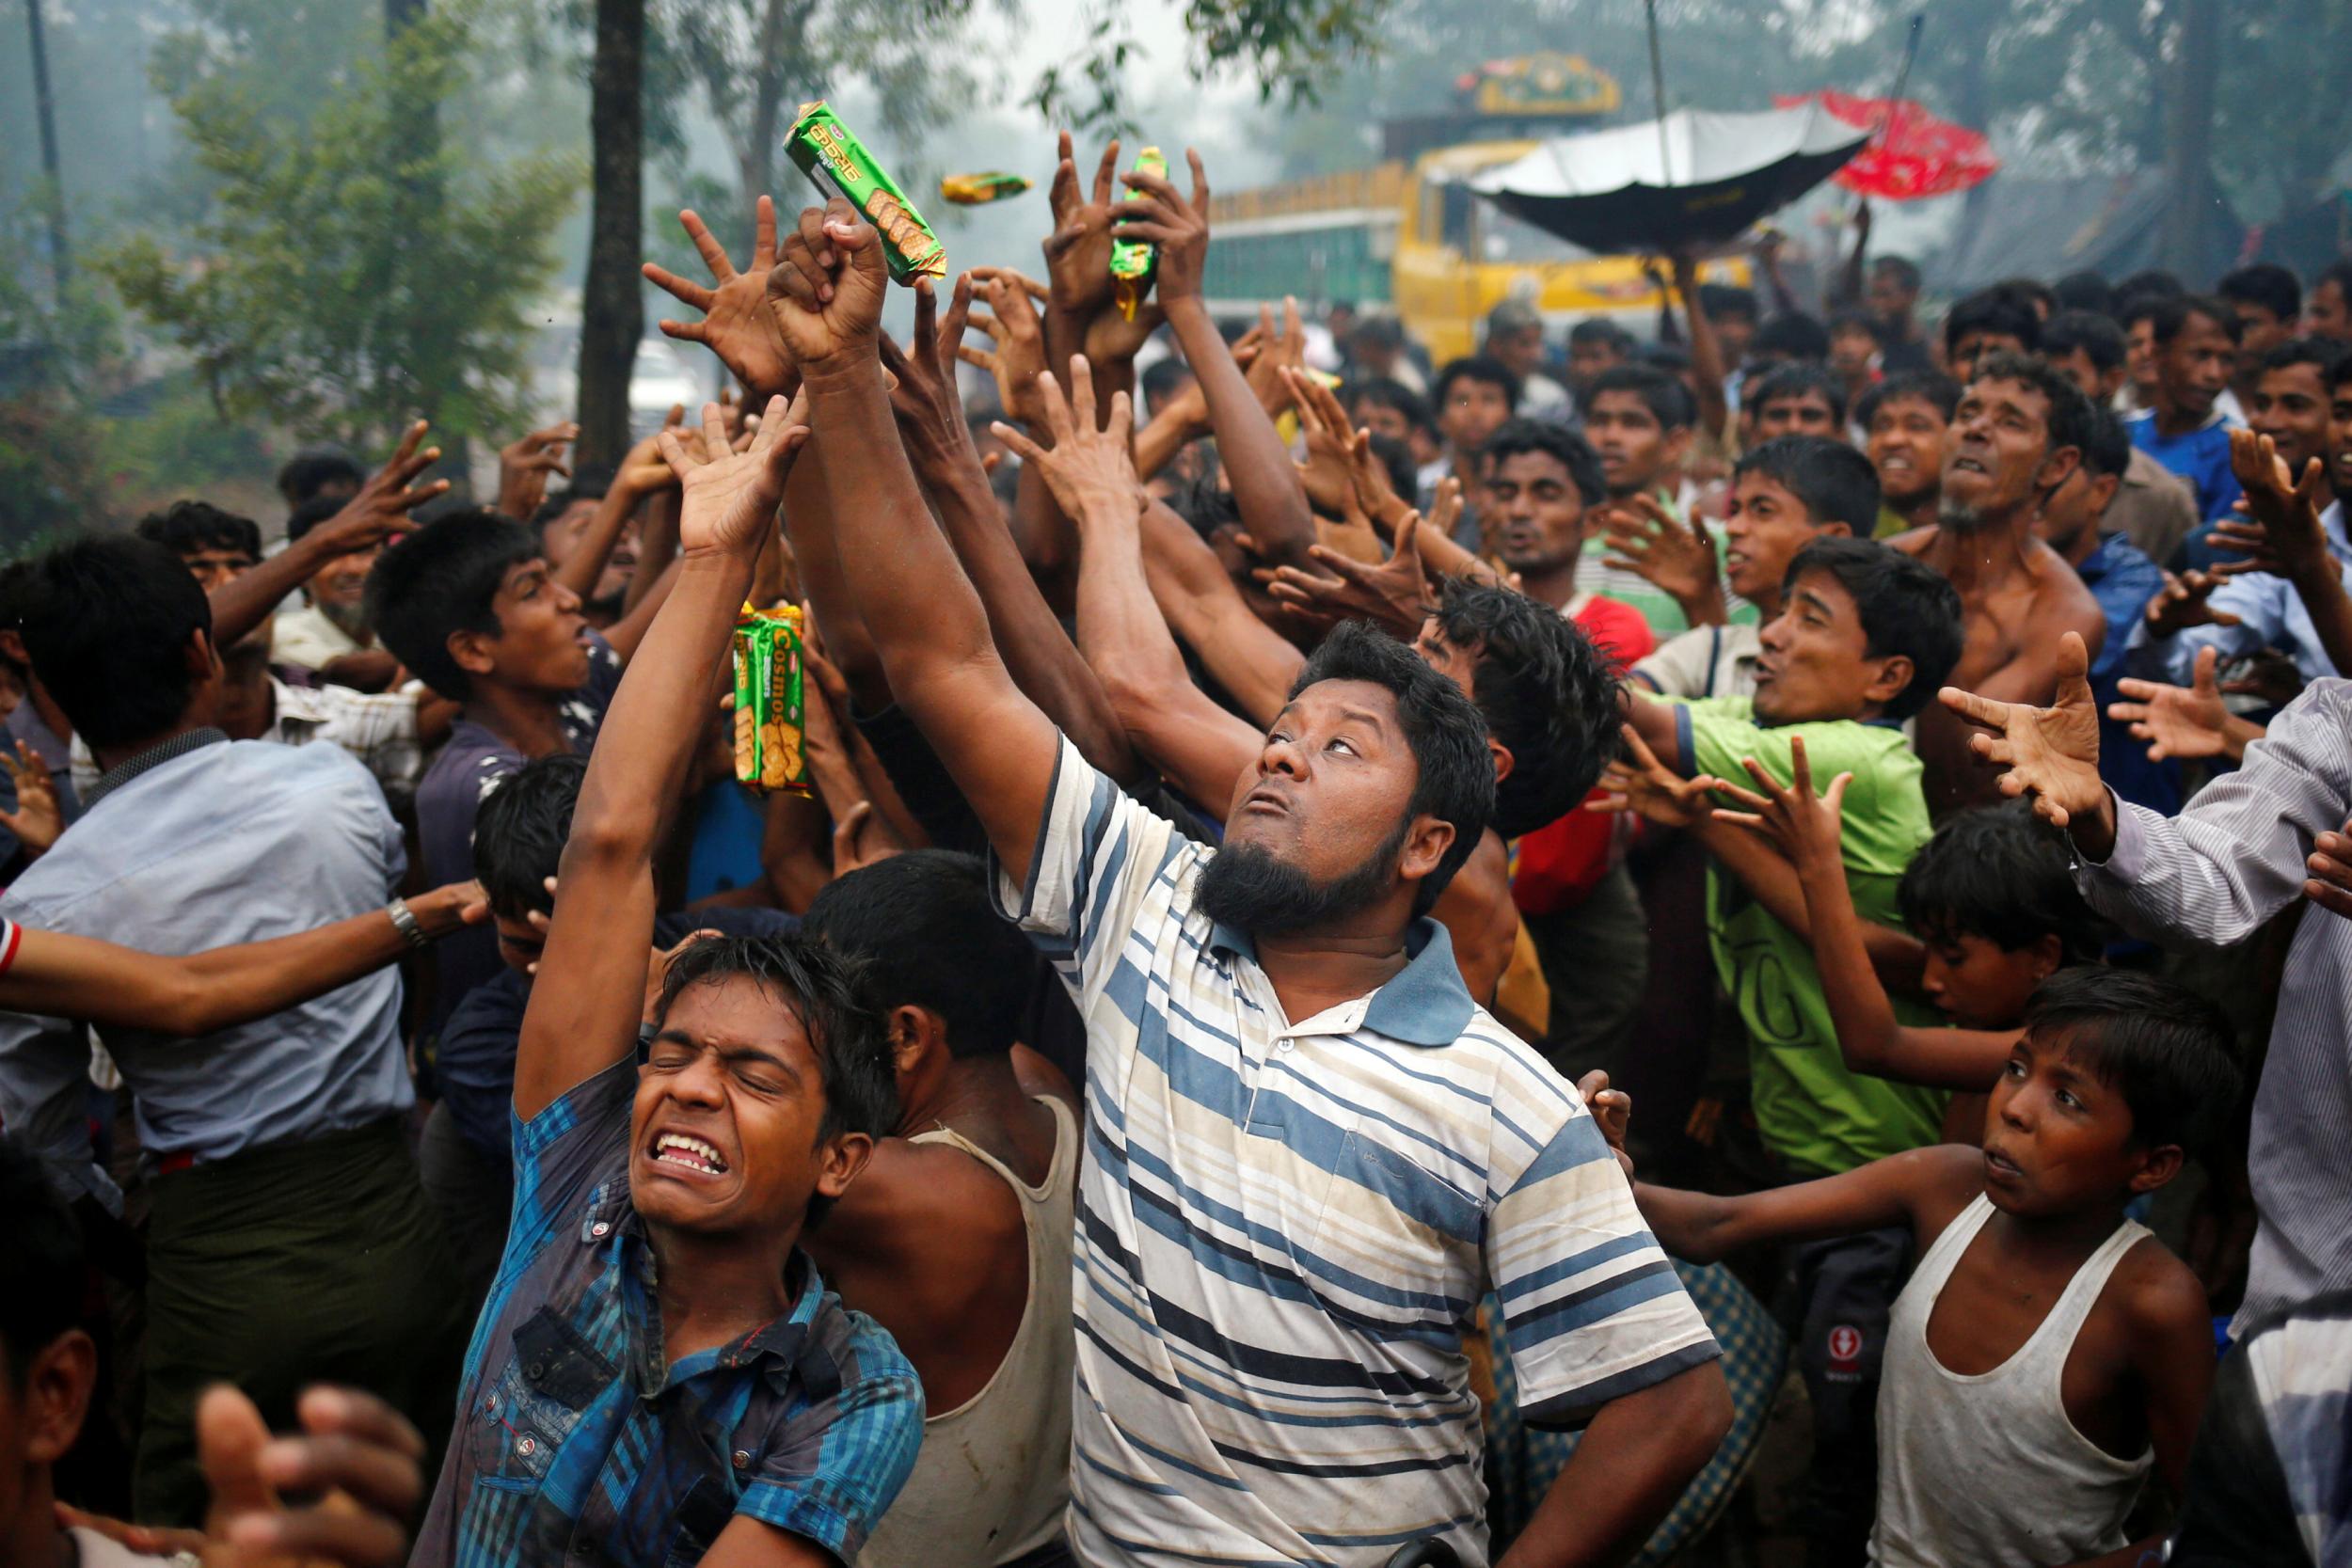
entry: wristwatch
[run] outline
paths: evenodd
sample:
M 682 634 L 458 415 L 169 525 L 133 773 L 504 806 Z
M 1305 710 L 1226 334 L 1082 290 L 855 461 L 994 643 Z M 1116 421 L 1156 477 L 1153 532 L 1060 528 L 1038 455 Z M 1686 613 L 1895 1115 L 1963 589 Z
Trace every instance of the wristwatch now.
M 421 950 L 427 948 L 432 942 L 404 898 L 394 897 L 386 905 L 386 911 L 396 930 L 410 947 Z

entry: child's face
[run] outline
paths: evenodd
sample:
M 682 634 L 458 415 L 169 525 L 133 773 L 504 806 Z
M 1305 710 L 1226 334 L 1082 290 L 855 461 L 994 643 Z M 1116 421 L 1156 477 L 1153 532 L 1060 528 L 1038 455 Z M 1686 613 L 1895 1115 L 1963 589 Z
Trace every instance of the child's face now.
M 1927 941 L 1922 987 L 1931 1003 L 1944 1012 L 1955 1027 L 1975 1030 L 1998 1030 L 2015 1027 L 2034 989 L 2058 967 L 2058 942 L 2051 936 L 2012 951 L 1981 935 L 1946 933 Z
M 1594 394 L 1585 415 L 1585 435 L 1600 459 L 1606 486 L 1612 495 L 1628 495 L 1647 489 L 1662 482 L 1669 470 L 1679 462 L 1688 432 L 1668 432 L 1641 393 L 1629 389 L 1611 388 Z
M 1438 417 L 1440 431 L 1456 452 L 1477 451 L 1512 415 L 1507 391 L 1497 384 L 1459 375 L 1449 388 Z
M 2121 1090 L 2101 1079 L 2066 1049 L 2064 1040 L 2038 1040 L 2029 1035 L 2019 1039 L 1988 1103 L 1983 1144 L 1987 1197 L 2006 1212 L 2029 1217 L 2066 1213 L 2119 1202 L 2164 1184 L 2178 1168 L 2181 1152 L 2177 1147 L 2135 1148 L 2134 1118 Z
M 1725 525 L 1727 578 L 1734 592 L 1754 602 L 1769 605 L 1776 601 L 1789 562 L 1805 544 L 1823 532 L 1850 533 L 1844 523 L 1817 524 L 1804 502 L 1777 481 L 1759 471 L 1749 471 L 1737 477 Z
M 1886 501 L 1906 512 L 1938 492 L 1950 426 L 1939 406 L 1923 398 L 1888 399 L 1874 411 L 1867 437 L 1867 453 L 1878 473 Z
M 573 691 L 587 682 L 591 665 L 584 639 L 587 627 L 579 598 L 552 578 L 546 561 L 533 559 L 511 566 L 491 602 L 501 628 L 496 639 L 473 639 L 501 682 L 532 690 L 555 693 Z

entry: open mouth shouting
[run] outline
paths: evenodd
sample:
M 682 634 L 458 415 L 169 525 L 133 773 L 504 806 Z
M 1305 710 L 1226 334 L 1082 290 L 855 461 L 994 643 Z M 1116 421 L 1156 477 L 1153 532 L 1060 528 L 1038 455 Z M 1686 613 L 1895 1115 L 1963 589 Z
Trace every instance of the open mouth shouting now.
M 726 1175 L 729 1167 L 716 1148 L 706 1140 L 679 1132 L 666 1132 L 656 1134 L 646 1156 L 652 1164 L 704 1176 Z

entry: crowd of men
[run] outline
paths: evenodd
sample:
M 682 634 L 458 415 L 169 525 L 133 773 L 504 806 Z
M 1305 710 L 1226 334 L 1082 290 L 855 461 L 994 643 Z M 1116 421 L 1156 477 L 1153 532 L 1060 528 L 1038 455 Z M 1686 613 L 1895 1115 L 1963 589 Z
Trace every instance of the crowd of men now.
M 2352 1374 L 2345 1174 L 2352 899 L 2352 262 L 2312 280 L 2257 263 L 2198 293 L 2163 273 L 2001 283 L 1922 321 L 1919 268 L 1858 247 L 1810 310 L 1766 252 L 1756 291 L 1708 283 L 1679 256 L 1657 340 L 1499 303 L 1481 353 L 1437 367 L 1385 316 L 1220 323 L 1204 294 L 1206 178 L 1080 169 L 1063 137 L 1040 279 L 998 265 L 916 286 L 910 339 L 884 333 L 885 241 L 847 204 L 754 215 L 747 255 L 684 213 L 707 281 L 646 267 L 735 388 L 592 474 L 559 424 L 507 446 L 493 504 L 451 496 L 421 422 L 374 472 L 331 450 L 285 466 L 283 542 L 200 498 L 0 569 L 0 666 L 12 695 L 0 813 L 0 1561 L 899 1565 L 1696 1562 L 1776 1533 L 1813 1564 L 2333 1563 L 2352 1550 L 2342 1393 Z M 805 791 L 738 783 L 731 649 L 749 607 L 803 607 Z M 1155 247 L 1154 290 L 1139 310 L 1112 285 L 1115 237 Z

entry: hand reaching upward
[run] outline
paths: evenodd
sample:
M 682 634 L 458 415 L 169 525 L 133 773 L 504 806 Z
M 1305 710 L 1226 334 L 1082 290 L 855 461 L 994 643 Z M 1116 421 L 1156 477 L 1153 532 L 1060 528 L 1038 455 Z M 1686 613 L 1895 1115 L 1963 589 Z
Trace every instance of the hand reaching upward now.
M 805 208 L 767 279 L 767 299 L 787 355 L 806 372 L 847 373 L 870 363 L 879 375 L 878 348 L 887 276 L 880 236 L 845 199 L 835 197 L 823 208 Z
M 756 552 L 774 527 L 775 513 L 793 457 L 810 434 L 799 403 L 787 409 L 782 397 L 772 398 L 750 448 L 739 453 L 730 450 L 719 404 L 706 404 L 699 451 L 669 428 L 660 434 L 660 450 L 684 488 L 678 531 L 682 557 Z
M 1997 732 L 1970 737 L 1976 756 L 2005 767 L 1997 784 L 2005 797 L 2032 796 L 2036 813 L 2058 827 L 2070 828 L 2078 845 L 2094 859 L 2103 860 L 2111 845 L 2114 828 L 2109 793 L 2099 776 L 2098 710 L 2088 681 L 2088 654 L 2079 634 L 2065 632 L 2058 648 L 2057 701 L 2048 708 L 1994 701 L 1947 686 L 1938 694 L 1945 706 L 1969 721 Z
M 1209 188 L 1199 152 L 1187 150 L 1193 189 L 1189 201 L 1164 177 L 1135 169 L 1120 177 L 1134 194 L 1111 209 L 1119 238 L 1150 242 L 1160 246 L 1155 285 L 1163 306 L 1201 296 L 1209 235 Z
M 1030 436 L 999 420 L 992 429 L 1025 463 L 1035 464 L 1063 512 L 1079 525 L 1121 510 L 1130 520 L 1140 513 L 1144 494 L 1136 477 L 1131 448 L 1132 415 L 1126 392 L 1114 393 L 1106 428 L 1098 429 L 1091 369 L 1082 355 L 1071 361 L 1072 400 L 1066 401 L 1055 377 L 1049 372 L 1038 377 L 1038 393 L 1053 445 L 1050 451 L 1039 446 Z
M 739 275 L 720 243 L 692 210 L 680 211 L 679 221 L 710 272 L 713 286 L 697 285 L 648 261 L 643 267 L 644 277 L 688 306 L 706 313 L 698 324 L 660 320 L 660 328 L 671 338 L 706 344 L 755 399 L 789 394 L 797 378 L 765 299 L 768 276 L 776 260 L 776 226 L 772 199 L 763 195 L 756 203 L 754 244 L 748 268 Z
M 1090 200 L 1082 195 L 1070 133 L 1059 133 L 1057 169 L 1048 193 L 1054 230 L 1043 243 L 1053 306 L 1073 315 L 1086 315 L 1110 297 L 1114 288 L 1109 267 L 1113 240 L 1111 229 L 1120 142 L 1115 139 L 1106 144 L 1095 171 Z

